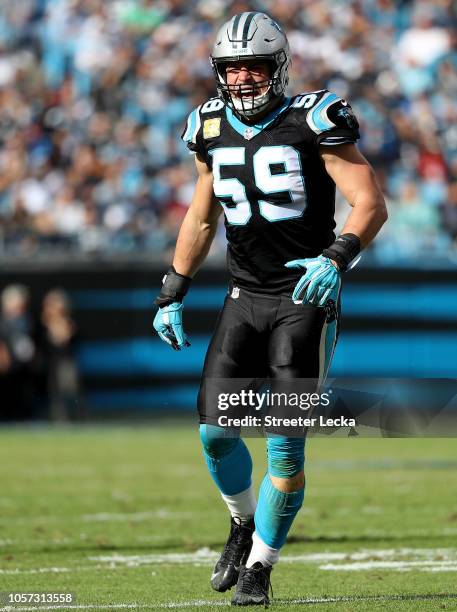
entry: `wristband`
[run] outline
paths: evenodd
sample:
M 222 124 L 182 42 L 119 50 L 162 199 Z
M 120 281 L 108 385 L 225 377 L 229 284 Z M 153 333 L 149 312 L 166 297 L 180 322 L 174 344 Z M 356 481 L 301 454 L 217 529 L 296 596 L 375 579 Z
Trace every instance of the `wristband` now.
M 160 307 L 164 307 L 174 302 L 181 302 L 189 289 L 192 279 L 193 278 L 177 273 L 172 265 L 164 277 L 161 291 L 154 303 Z
M 353 260 L 361 252 L 361 246 L 360 239 L 355 235 L 351 233 L 347 233 L 339 236 L 333 244 L 323 251 L 323 255 L 335 261 L 338 265 L 340 271 L 342 272 L 346 271 Z

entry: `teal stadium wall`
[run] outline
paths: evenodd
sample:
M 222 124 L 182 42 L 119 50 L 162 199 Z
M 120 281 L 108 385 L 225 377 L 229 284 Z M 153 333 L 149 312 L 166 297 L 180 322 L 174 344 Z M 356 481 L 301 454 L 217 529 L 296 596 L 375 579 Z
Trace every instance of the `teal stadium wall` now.
M 179 353 L 173 351 L 153 333 L 152 322 L 155 309 L 153 305 L 164 269 L 142 263 L 116 264 L 81 263 L 11 269 L 0 274 L 0 288 L 12 282 L 20 282 L 30 286 L 35 309 L 46 291 L 56 286 L 69 291 L 73 305 L 73 315 L 79 330 L 78 359 L 89 416 L 104 416 L 129 412 L 152 414 L 194 410 L 199 378 L 207 345 L 226 292 L 227 278 L 225 270 L 208 268 L 199 273 L 185 302 L 185 327 L 192 344 L 190 348 Z M 382 377 L 457 378 L 457 272 L 451 269 L 438 270 L 359 268 L 346 275 L 342 303 L 342 329 L 330 375 L 338 377 Z

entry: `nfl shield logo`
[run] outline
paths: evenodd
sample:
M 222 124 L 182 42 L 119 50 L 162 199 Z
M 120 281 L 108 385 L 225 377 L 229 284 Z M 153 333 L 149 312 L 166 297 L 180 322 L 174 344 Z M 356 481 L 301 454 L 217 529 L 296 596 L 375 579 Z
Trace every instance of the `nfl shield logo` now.
M 244 132 L 244 138 L 248 140 L 252 139 L 252 138 L 254 135 L 253 129 L 251 127 L 247 127 Z

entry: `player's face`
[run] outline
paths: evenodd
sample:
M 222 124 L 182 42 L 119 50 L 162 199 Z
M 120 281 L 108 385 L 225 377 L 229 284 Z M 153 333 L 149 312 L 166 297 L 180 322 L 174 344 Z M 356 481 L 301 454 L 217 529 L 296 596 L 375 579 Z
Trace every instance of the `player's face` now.
M 269 89 L 270 67 L 267 62 L 251 61 L 241 61 L 228 63 L 226 67 L 226 82 L 231 88 L 233 95 L 239 98 L 252 98 L 254 88 L 256 97 L 262 95 Z

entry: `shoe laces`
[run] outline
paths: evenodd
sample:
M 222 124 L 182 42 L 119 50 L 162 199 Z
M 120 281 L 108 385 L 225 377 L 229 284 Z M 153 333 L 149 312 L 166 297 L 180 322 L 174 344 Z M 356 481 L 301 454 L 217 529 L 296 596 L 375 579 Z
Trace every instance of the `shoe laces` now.
M 242 580 L 242 591 L 247 594 L 252 594 L 258 590 L 259 585 L 259 581 L 264 590 L 271 593 L 271 597 L 273 598 L 273 590 L 270 578 L 270 573 L 267 568 L 263 567 L 259 562 L 259 567 L 255 567 L 257 563 L 250 567 L 245 569 Z

